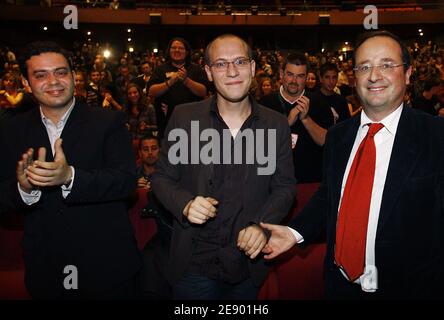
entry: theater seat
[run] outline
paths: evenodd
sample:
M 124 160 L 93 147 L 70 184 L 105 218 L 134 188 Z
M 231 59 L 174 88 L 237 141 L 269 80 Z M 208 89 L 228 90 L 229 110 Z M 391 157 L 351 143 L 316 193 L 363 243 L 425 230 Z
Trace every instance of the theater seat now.
M 21 244 L 23 236 L 23 216 L 18 214 L 0 216 L 0 300 L 18 300 L 31 299 L 24 284 L 24 266 L 22 248 Z M 134 204 L 129 211 L 129 217 L 133 227 L 138 247 L 140 251 L 156 232 L 156 225 L 154 219 L 140 219 L 140 213 L 147 203 L 146 191 L 138 189 Z
M 302 249 L 296 246 L 287 252 L 276 258 L 274 266 L 270 270 L 264 283 L 259 292 L 258 299 L 263 300 L 297 300 L 322 299 L 324 295 L 323 262 L 326 250 L 326 243 L 320 243 L 318 244 L 313 244 L 304 249 Z M 318 188 L 319 183 L 312 183 L 310 184 L 301 184 L 297 185 L 297 199 L 295 205 L 286 221 L 298 214 Z
M 129 217 L 134 230 L 138 248 L 142 250 L 147 242 L 152 238 L 157 231 L 156 223 L 154 219 L 145 218 L 141 218 L 140 216 L 142 209 L 146 206 L 148 201 L 147 196 L 146 190 L 142 189 L 137 189 L 136 199 L 135 200 L 129 211 Z
M 9 214 L 0 216 L 0 300 L 22 300 L 29 299 L 30 297 L 24 285 L 24 264 L 21 243 L 23 235 L 23 216 L 19 214 Z

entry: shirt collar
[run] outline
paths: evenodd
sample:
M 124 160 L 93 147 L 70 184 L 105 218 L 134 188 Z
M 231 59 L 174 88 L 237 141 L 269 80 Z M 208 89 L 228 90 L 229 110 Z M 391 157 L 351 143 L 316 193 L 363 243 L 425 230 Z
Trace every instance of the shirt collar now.
M 396 132 L 397 128 L 399 122 L 403 107 L 403 103 L 401 103 L 401 105 L 378 123 L 382 123 L 389 133 L 393 134 L 393 136 Z M 364 126 L 374 122 L 365 114 L 364 110 L 362 113 L 361 111 L 361 123 L 360 127 L 363 128 Z
M 251 112 L 250 117 L 255 118 L 259 118 L 259 110 L 258 105 L 255 99 L 250 95 L 249 94 L 249 99 L 251 107 Z M 210 112 L 211 112 L 219 116 L 220 116 L 220 114 L 217 105 L 217 96 L 216 94 L 212 96 L 210 107 Z
M 291 105 L 295 104 L 295 103 L 301 96 L 305 94 L 305 87 L 302 93 L 295 99 L 292 101 L 287 99 L 284 94 L 283 91 L 284 90 L 282 85 L 281 84 L 279 91 L 280 95 L 285 101 Z
M 75 98 L 74 96 L 72 102 L 70 106 L 63 116 L 61 118 L 59 122 L 60 123 L 64 126 L 65 125 L 68 118 L 75 104 Z M 40 105 L 40 111 L 41 119 L 43 123 L 48 123 L 48 121 L 50 121 L 44 114 Z M 54 124 L 57 125 L 59 124 Z

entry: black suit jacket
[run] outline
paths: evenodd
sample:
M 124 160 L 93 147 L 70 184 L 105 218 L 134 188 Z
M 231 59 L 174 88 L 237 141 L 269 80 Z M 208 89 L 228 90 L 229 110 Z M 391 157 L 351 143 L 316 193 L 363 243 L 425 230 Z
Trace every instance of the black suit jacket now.
M 2 153 L 0 160 L 0 176 L 2 196 L 0 203 L 3 210 L 17 210 L 25 212 L 25 219 L 23 244 L 26 272 L 26 285 L 31 294 L 36 297 L 51 298 L 58 297 L 63 289 L 63 268 L 67 265 L 77 266 L 79 289 L 87 296 L 96 297 L 107 290 L 128 279 L 137 272 L 141 264 L 133 233 L 126 210 L 125 198 L 135 187 L 135 162 L 129 135 L 124 123 L 124 116 L 121 112 L 107 111 L 76 103 L 62 132 L 63 148 L 68 164 L 75 168 L 75 177 L 71 193 L 64 200 L 60 186 L 41 188 L 42 196 L 36 204 L 29 206 L 24 204 L 19 194 L 15 174 L 15 167 L 22 154 L 31 146 L 36 150 L 43 145 L 47 149 L 47 161 L 54 161 L 48 136 L 41 119 L 39 107 L 18 115 L 2 124 L 0 139 L 0 146 Z
M 375 246 L 375 258 L 379 281 L 378 298 L 411 297 L 416 298 L 442 295 L 444 266 L 444 121 L 416 111 L 404 106 L 398 127 L 386 179 L 378 222 Z M 360 124 L 360 117 L 357 116 L 332 128 L 328 133 L 325 147 L 324 172 L 323 181 L 319 189 L 298 217 L 291 222 L 290 226 L 301 233 L 308 245 L 320 232 L 327 232 L 327 250 L 325 262 L 326 290 L 329 297 L 339 297 L 348 284 L 342 276 L 338 276 L 338 271 L 334 263 L 334 251 L 337 216 L 343 177 L 348 159 Z
M 201 102 L 187 104 L 178 106 L 173 113 L 167 128 L 160 155 L 152 181 L 153 189 L 156 195 L 163 204 L 175 217 L 170 251 L 169 268 L 169 280 L 172 284 L 185 272 L 191 258 L 193 243 L 193 238 L 197 237 L 200 227 L 189 223 L 183 212 L 186 204 L 196 196 L 208 196 L 212 194 L 212 185 L 214 171 L 212 164 L 206 165 L 201 163 L 192 165 L 183 164 L 173 165 L 168 161 L 168 151 L 175 142 L 167 141 L 169 132 L 175 128 L 183 128 L 190 136 L 191 128 L 191 121 L 199 121 L 199 131 L 213 127 L 210 109 L 212 98 Z M 260 221 L 272 223 L 279 223 L 286 215 L 293 201 L 295 193 L 295 182 L 291 151 L 290 131 L 286 118 L 274 111 L 256 104 L 257 118 L 252 124 L 252 129 L 276 129 L 277 143 L 276 151 L 277 155 L 276 170 L 273 175 L 257 175 L 258 164 L 251 165 L 245 179 L 239 179 L 239 183 L 243 184 L 246 190 L 244 194 L 242 214 L 237 220 L 233 229 L 234 235 L 252 223 L 259 224 Z M 267 268 L 262 258 L 257 258 L 249 262 L 250 275 L 255 283 L 259 286 L 266 276 Z M 202 142 L 200 148 L 208 143 Z M 253 99 L 249 100 L 254 103 Z

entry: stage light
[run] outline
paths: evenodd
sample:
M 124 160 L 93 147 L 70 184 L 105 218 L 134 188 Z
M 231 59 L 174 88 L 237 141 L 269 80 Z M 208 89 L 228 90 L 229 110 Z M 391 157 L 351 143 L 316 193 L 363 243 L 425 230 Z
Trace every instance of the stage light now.
M 418 29 L 418 32 L 421 33 L 422 31 L 422 29 Z
M 158 49 L 156 48 L 154 48 L 153 51 L 153 53 L 158 53 Z
M 343 52 L 346 52 L 347 50 L 346 46 L 345 48 L 344 46 L 342 49 Z
M 103 54 L 104 58 L 109 58 L 111 55 L 111 51 L 107 49 L 103 51 Z
M 345 45 L 348 45 L 348 42 L 345 42 Z
M 48 29 L 45 25 L 43 28 L 44 31 L 47 31 Z
M 279 9 L 281 17 L 282 16 L 286 16 L 286 14 L 287 12 L 285 7 L 280 7 Z
M 128 34 L 129 33 L 132 31 L 129 27 L 127 30 Z
M 424 34 L 423 32 L 420 32 L 420 33 L 421 38 Z
M 133 40 L 130 38 L 128 38 L 127 41 L 130 42 Z
M 231 5 L 227 5 L 226 7 L 225 5 L 225 15 L 231 15 L 232 13 L 232 9 Z
M 255 6 L 251 6 L 251 14 L 253 15 L 257 15 L 258 13 L 258 6 L 254 5 Z
M 133 47 L 129 47 L 128 51 L 131 53 L 134 52 L 134 48 Z
M 91 31 L 88 31 L 87 34 L 89 37 L 91 35 Z

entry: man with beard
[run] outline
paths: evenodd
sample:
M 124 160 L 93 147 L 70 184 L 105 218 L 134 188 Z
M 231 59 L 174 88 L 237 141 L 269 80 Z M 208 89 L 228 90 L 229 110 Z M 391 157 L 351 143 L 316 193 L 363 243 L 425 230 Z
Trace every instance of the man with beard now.
M 21 59 L 21 67 L 25 85 L 29 86 L 39 106 L 31 109 L 3 122 L 0 131 L 0 196 L 0 210 L 25 212 L 23 247 L 25 266 L 25 284 L 32 297 L 38 299 L 101 299 L 132 298 L 136 296 L 136 276 L 141 264 L 132 229 L 128 219 L 125 200 L 135 186 L 135 161 L 123 114 L 91 107 L 76 101 L 73 96 L 75 74 L 72 70 L 67 52 L 53 42 L 35 42 L 28 45 Z
M 148 189 L 146 191 L 151 191 L 151 177 L 154 172 L 156 163 L 158 159 L 158 156 L 160 149 L 158 138 L 154 136 L 148 134 L 140 139 L 139 144 L 139 154 L 141 162 L 141 166 L 137 170 L 137 184 L 138 188 Z
M 191 63 L 190 58 L 191 50 L 189 44 L 183 38 L 173 38 L 169 43 L 166 51 L 167 59 L 166 63 L 157 68 L 150 79 L 146 87 L 149 88 L 148 95 L 154 98 L 157 120 L 159 131 L 159 136 L 162 137 L 166 126 L 176 105 L 184 103 L 202 100 L 207 94 L 208 81 L 204 72 L 201 67 L 195 64 Z
M 307 61 L 304 55 L 300 53 L 291 53 L 287 57 L 280 72 L 282 84 L 278 91 L 262 98 L 259 103 L 277 111 L 288 117 L 288 122 L 291 127 L 295 174 L 298 183 L 305 183 L 320 182 L 322 177 L 322 152 L 326 134 L 328 128 L 334 124 L 334 119 L 327 103 L 319 99 L 313 102 L 311 94 L 305 92 L 305 87 L 307 71 Z

